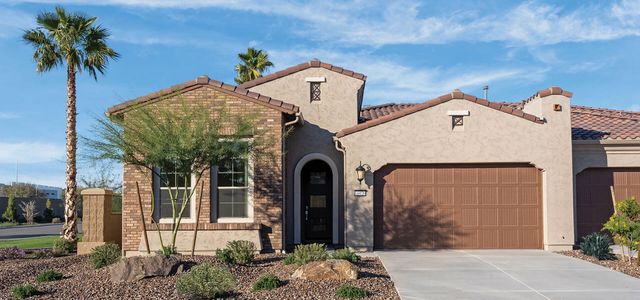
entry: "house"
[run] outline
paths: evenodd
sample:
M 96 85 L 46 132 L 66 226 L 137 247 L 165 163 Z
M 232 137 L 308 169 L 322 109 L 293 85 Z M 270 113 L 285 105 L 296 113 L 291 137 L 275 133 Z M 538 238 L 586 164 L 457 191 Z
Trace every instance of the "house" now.
M 202 77 L 114 106 L 108 110 L 108 115 L 126 118 L 127 112 L 145 105 L 171 105 L 179 96 L 187 102 L 216 107 L 226 105 L 235 114 L 258 113 L 261 132 L 273 141 L 272 158 L 257 157 L 226 167 L 215 168 L 207 175 L 196 250 L 200 253 L 210 253 L 232 239 L 253 240 L 265 251 L 290 249 L 294 244 L 316 242 L 359 249 L 426 249 L 449 248 L 484 249 L 534 249 L 561 250 L 570 249 L 586 234 L 597 230 L 612 212 L 611 186 L 617 200 L 640 194 L 640 113 L 570 105 L 572 93 L 557 87 L 543 89 L 522 102 L 491 102 L 457 90 L 423 103 L 363 106 L 366 75 L 314 60 L 236 86 Z M 135 255 L 144 248 L 135 183 L 140 182 L 144 199 L 151 199 L 150 175 L 125 165 L 123 209 L 123 248 L 127 255 Z M 195 211 L 192 204 L 190 214 L 183 223 L 177 245 L 179 251 L 190 250 Z M 148 221 L 152 216 L 163 223 L 162 199 L 155 199 L 161 211 L 150 217 L 150 202 L 142 208 Z M 226 184 L 229 175 L 245 178 L 237 187 Z M 157 236 L 148 234 L 152 248 L 158 248 Z M 160 224 L 162 230 L 170 230 L 169 224 Z

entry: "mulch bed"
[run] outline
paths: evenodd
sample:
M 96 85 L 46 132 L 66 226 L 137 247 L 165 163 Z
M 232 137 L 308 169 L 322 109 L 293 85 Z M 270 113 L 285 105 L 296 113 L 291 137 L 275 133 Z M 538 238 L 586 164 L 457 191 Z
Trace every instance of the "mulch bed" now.
M 87 256 L 69 256 L 43 259 L 21 259 L 0 261 L 0 299 L 10 299 L 10 291 L 13 286 L 26 283 L 34 284 L 43 294 L 28 299 L 187 299 L 177 294 L 175 287 L 176 276 L 148 278 L 132 283 L 111 283 L 107 268 L 95 270 L 90 267 Z M 359 279 L 352 281 L 309 281 L 298 279 L 290 279 L 290 275 L 296 270 L 296 265 L 282 265 L 283 255 L 273 254 L 262 254 L 257 256 L 255 261 L 247 266 L 229 266 L 230 271 L 237 279 L 237 291 L 230 297 L 236 299 L 336 299 L 335 292 L 340 285 L 348 282 L 353 285 L 363 288 L 369 292 L 369 299 L 399 299 L 392 281 L 377 257 L 363 257 L 361 262 L 357 263 L 359 270 Z M 285 284 L 275 290 L 253 293 L 250 285 L 260 276 L 267 273 L 276 274 Z M 64 274 L 64 279 L 56 282 L 36 283 L 35 278 L 38 273 L 51 269 L 55 270 Z M 207 261 L 220 264 L 213 256 L 197 256 L 193 259 L 185 255 L 184 260 L 199 263 Z
M 640 266 L 638 266 L 636 258 L 632 258 L 631 265 L 628 261 L 623 261 L 621 255 L 616 255 L 616 259 L 608 260 L 599 260 L 595 257 L 589 256 L 583 254 L 578 250 L 571 251 L 563 251 L 558 253 L 568 256 L 581 259 L 596 264 L 603 266 L 615 271 L 621 272 L 634 277 L 640 278 Z

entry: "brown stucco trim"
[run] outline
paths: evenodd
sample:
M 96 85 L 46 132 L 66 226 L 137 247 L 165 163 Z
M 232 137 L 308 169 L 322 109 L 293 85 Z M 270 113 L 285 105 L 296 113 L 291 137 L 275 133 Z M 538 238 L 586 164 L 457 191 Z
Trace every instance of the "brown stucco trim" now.
M 205 86 L 212 88 L 217 91 L 225 93 L 249 101 L 269 107 L 290 115 L 297 115 L 300 111 L 299 107 L 292 104 L 247 90 L 236 86 L 223 83 L 219 81 L 210 79 L 206 76 L 200 76 L 195 80 L 189 81 L 166 88 L 122 103 L 111 107 L 107 111 L 108 116 L 116 115 L 120 114 L 134 106 L 140 105 L 169 97 Z
M 243 83 L 239 87 L 246 89 L 292 74 L 309 68 L 322 68 L 336 72 L 340 74 L 355 78 L 360 80 L 365 81 L 367 77 L 363 74 L 355 72 L 350 70 L 317 60 L 313 60 L 294 66 L 288 68 L 263 77 L 258 78 L 254 80 Z
M 405 116 L 443 103 L 454 99 L 465 100 L 484 106 L 509 114 L 540 124 L 544 124 L 544 121 L 535 116 L 513 108 L 501 103 L 491 102 L 485 99 L 475 97 L 475 96 L 466 94 L 458 90 L 454 90 L 453 92 L 404 109 L 376 119 L 347 128 L 343 129 L 336 134 L 336 137 L 340 138 L 347 135 L 381 124 L 400 118 Z

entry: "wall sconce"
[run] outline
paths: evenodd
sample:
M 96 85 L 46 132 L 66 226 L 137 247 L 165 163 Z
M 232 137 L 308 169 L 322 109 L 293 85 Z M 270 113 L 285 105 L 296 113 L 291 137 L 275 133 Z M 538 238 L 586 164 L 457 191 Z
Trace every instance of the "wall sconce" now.
M 369 165 L 368 164 L 364 164 L 364 165 L 360 162 L 359 166 L 356 168 L 357 180 L 359 181 L 360 185 L 365 178 L 365 173 L 371 169 Z

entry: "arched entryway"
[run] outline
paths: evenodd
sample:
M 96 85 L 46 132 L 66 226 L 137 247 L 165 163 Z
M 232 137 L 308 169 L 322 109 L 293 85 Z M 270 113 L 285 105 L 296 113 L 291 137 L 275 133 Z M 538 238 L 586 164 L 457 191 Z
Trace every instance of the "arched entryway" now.
M 325 155 L 317 153 L 312 153 L 302 158 L 295 167 L 294 182 L 294 219 L 295 243 L 304 243 L 317 242 L 329 244 L 338 244 L 338 175 L 337 168 L 331 159 Z

